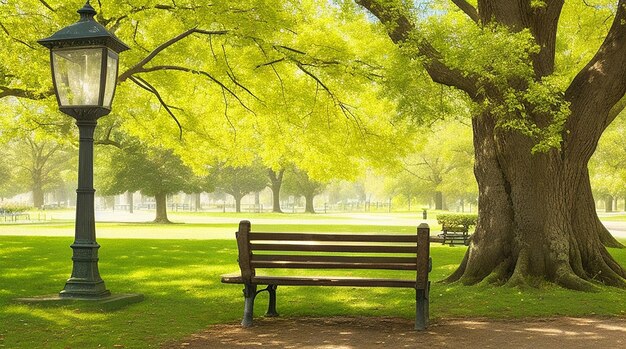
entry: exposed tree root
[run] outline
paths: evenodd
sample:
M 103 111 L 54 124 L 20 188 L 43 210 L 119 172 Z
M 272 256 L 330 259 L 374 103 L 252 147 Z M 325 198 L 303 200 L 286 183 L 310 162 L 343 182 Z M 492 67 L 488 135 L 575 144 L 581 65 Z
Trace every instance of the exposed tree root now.
M 519 254 L 512 274 L 508 281 L 506 282 L 506 286 L 513 287 L 520 287 L 525 288 L 530 286 L 527 281 L 528 271 L 528 253 L 526 249 L 522 249 Z
M 625 246 L 618 241 L 616 239 L 604 226 L 600 226 L 603 227 L 600 229 L 599 236 L 601 242 L 605 247 L 616 248 L 626 248 L 626 246 Z
M 493 271 L 493 272 L 483 279 L 482 283 L 499 286 L 506 284 L 506 283 L 510 277 L 510 271 L 512 263 L 511 259 L 507 259 L 499 264 Z
M 566 288 L 579 291 L 592 292 L 598 292 L 599 290 L 597 286 L 590 282 L 583 279 L 574 273 L 569 267 L 563 265 L 558 267 L 555 275 L 555 280 L 556 284 Z
M 621 278 L 626 279 L 626 270 L 623 269 L 613 258 L 606 250 L 602 250 L 601 253 L 604 263 L 613 271 L 618 274 Z
M 592 280 L 597 281 L 609 286 L 617 287 L 622 288 L 626 288 L 626 280 L 619 273 L 623 273 L 623 269 L 618 266 L 611 258 L 607 260 L 607 258 L 603 256 L 604 258 L 593 261 L 591 264 L 593 271 L 591 278 Z M 609 263 L 614 264 L 619 267 L 616 271 L 611 267 Z

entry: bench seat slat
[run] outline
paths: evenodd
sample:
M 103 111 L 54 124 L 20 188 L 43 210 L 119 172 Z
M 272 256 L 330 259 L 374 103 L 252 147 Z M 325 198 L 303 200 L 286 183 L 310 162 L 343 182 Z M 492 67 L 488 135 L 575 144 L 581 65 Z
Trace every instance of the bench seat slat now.
M 394 270 L 416 270 L 416 263 L 409 264 L 393 263 L 360 263 L 338 262 L 334 263 L 330 262 L 299 262 L 265 261 L 251 261 L 251 266 L 255 268 L 279 268 L 302 269 L 371 269 Z
M 352 252 L 356 253 L 360 252 L 367 253 L 409 253 L 414 254 L 418 251 L 416 246 L 396 246 L 366 245 L 335 245 L 313 244 L 290 244 L 268 243 L 251 243 L 250 246 L 253 251 L 290 251 L 313 252 Z
M 297 286 L 342 286 L 365 287 L 384 287 L 407 288 L 416 288 L 416 280 L 373 278 L 345 277 L 323 276 L 254 276 L 251 281 L 256 284 L 265 285 L 273 284 L 274 285 Z M 229 283 L 240 284 L 243 282 L 241 276 L 237 274 L 222 275 L 222 283 Z
M 377 263 L 410 264 L 416 266 L 417 261 L 415 257 L 382 257 L 378 256 L 374 257 L 354 256 L 339 256 L 317 255 L 284 255 L 268 254 L 266 255 L 253 255 L 252 262 L 264 261 L 281 262 L 316 262 L 345 263 Z
M 408 243 L 417 243 L 417 235 L 397 235 L 387 234 L 383 235 L 365 234 L 329 234 L 317 233 L 313 234 L 309 233 L 278 233 L 256 232 L 249 232 L 249 241 L 257 241 L 261 240 L 270 241 L 335 241 L 358 242 L 385 242 Z

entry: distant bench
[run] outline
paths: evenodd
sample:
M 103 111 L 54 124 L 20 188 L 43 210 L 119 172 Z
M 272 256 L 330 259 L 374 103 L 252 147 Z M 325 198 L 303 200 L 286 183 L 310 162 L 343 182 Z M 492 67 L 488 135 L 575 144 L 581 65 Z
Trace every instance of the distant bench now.
M 30 220 L 30 214 L 26 213 L 21 213 L 2 211 L 0 209 L 0 217 L 3 217 L 5 222 L 7 221 L 7 217 L 8 219 L 9 217 L 12 222 L 16 222 L 20 216 L 21 217 L 22 217 L 26 219 L 26 220 Z
M 278 286 L 338 286 L 410 288 L 416 289 L 416 316 L 415 329 L 422 330 L 427 327 L 429 314 L 429 285 L 428 274 L 431 269 L 431 262 L 429 254 L 429 228 L 427 224 L 421 224 L 417 229 L 417 235 L 362 234 L 292 233 L 251 232 L 251 222 L 241 221 L 236 235 L 238 247 L 238 261 L 241 273 L 223 275 L 221 281 L 225 283 L 244 285 L 244 313 L 242 323 L 244 327 L 252 326 L 254 301 L 256 296 L 266 290 L 269 295 L 269 304 L 266 316 L 278 316 L 276 309 L 276 290 Z M 295 276 L 261 276 L 256 273 L 259 268 L 267 271 L 284 268 L 305 270 L 314 269 L 336 269 L 339 276 L 311 276 L 307 273 Z M 386 270 L 394 273 L 394 277 L 358 277 L 346 276 L 346 272 L 353 272 L 357 269 L 369 269 Z M 396 278 L 397 271 L 404 271 L 411 274 L 411 278 Z M 267 285 L 263 290 L 257 290 L 258 285 Z
M 459 244 L 468 245 L 470 236 L 469 233 L 469 227 L 466 225 L 457 225 L 447 224 L 443 223 L 442 226 L 442 233 L 439 235 L 442 240 L 442 244 L 449 243 L 452 247 L 452 245 Z

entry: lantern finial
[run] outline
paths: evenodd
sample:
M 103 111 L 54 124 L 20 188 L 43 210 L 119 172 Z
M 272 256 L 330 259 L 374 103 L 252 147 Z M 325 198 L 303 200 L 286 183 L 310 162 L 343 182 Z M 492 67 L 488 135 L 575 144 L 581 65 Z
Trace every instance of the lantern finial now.
M 89 0 L 88 0 L 84 6 L 76 12 L 79 13 L 81 17 L 79 21 L 80 22 L 92 20 L 94 20 L 94 17 L 97 13 L 94 8 L 90 5 Z

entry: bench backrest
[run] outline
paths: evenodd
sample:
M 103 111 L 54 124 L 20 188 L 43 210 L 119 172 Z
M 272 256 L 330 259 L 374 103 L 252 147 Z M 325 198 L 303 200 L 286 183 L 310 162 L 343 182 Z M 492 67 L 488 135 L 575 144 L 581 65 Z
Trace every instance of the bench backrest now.
M 236 234 L 239 252 L 239 263 L 243 279 L 249 281 L 254 275 L 257 268 L 333 269 L 362 269 L 407 270 L 416 271 L 416 289 L 426 289 L 428 281 L 429 263 L 429 228 L 427 224 L 421 224 L 417 229 L 417 235 L 368 234 L 289 233 L 251 232 L 250 221 L 240 221 L 239 230 Z

